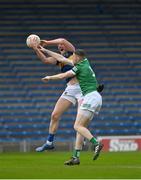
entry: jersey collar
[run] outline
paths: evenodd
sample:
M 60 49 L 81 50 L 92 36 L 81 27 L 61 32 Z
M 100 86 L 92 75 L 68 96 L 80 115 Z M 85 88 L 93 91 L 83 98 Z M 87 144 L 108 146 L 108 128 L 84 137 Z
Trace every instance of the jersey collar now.
M 88 60 L 89 59 L 85 58 L 84 59 L 77 63 L 77 64 L 81 64 L 80 63 Z

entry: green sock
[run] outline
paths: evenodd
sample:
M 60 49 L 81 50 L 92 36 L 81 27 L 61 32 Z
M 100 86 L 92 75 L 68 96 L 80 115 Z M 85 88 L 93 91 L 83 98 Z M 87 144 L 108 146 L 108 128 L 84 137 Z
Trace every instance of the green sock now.
M 97 145 L 98 143 L 97 139 L 93 137 L 90 141 L 92 144 Z
M 82 151 L 78 149 L 74 149 L 73 153 L 73 157 L 79 158 L 80 156 L 80 151 Z

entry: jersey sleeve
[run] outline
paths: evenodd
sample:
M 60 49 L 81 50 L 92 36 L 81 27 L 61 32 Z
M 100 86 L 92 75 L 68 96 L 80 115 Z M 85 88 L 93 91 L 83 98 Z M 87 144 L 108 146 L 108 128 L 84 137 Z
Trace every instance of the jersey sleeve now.
M 80 73 L 79 72 L 79 70 L 77 66 L 74 66 L 72 69 L 72 71 L 76 74 Z

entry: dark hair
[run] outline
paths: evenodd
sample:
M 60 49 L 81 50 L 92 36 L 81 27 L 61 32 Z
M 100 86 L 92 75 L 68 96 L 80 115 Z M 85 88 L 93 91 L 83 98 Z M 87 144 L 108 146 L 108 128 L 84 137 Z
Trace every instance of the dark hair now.
M 84 58 L 86 55 L 84 50 L 82 49 L 76 49 L 74 53 L 79 56 Z

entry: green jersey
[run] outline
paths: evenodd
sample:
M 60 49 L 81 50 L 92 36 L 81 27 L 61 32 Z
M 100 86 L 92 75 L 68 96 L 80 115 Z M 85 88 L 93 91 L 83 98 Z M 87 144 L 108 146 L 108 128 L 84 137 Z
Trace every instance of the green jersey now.
M 87 58 L 84 59 L 75 65 L 72 69 L 72 70 L 75 74 L 77 79 L 78 79 L 80 87 L 81 87 L 82 93 L 84 95 L 85 95 L 93 91 L 97 90 L 98 83 L 97 82 L 94 71 L 92 69 Z

